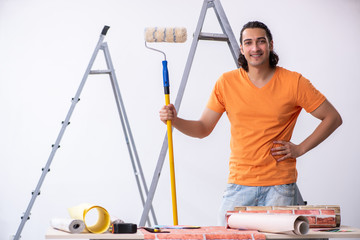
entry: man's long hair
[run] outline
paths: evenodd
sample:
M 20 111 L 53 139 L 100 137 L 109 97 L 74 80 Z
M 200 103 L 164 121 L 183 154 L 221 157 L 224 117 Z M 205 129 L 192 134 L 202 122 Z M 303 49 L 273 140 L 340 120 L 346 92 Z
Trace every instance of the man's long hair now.
M 250 28 L 259 28 L 264 29 L 269 42 L 270 42 L 273 40 L 272 35 L 270 31 L 267 26 L 263 23 L 258 21 L 253 21 L 246 23 L 243 27 L 240 33 L 240 44 L 242 44 L 243 37 L 242 36 L 244 30 Z M 272 50 L 273 51 L 270 51 L 269 59 L 269 63 L 271 68 L 275 68 L 279 60 L 279 56 Z M 238 60 L 239 65 L 246 71 L 248 71 L 249 70 L 248 65 L 248 63 L 244 55 L 240 52 Z

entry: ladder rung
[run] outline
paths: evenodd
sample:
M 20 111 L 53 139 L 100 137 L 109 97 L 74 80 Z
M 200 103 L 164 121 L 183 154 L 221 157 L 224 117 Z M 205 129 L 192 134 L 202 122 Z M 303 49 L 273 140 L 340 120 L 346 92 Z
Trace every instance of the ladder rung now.
M 111 72 L 111 70 L 92 70 L 91 69 L 90 74 L 110 74 Z
M 223 41 L 227 41 L 230 39 L 226 36 L 228 35 L 223 34 L 211 33 L 200 33 L 199 35 L 199 39 L 202 40 L 208 40 Z

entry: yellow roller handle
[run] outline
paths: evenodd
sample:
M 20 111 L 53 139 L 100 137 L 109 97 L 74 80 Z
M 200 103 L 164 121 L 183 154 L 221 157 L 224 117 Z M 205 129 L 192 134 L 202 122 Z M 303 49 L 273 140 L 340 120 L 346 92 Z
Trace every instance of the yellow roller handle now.
M 173 217 L 173 221 L 174 225 L 178 225 L 177 207 L 176 194 L 175 174 L 174 161 L 173 147 L 172 134 L 172 127 L 171 120 L 167 120 L 167 133 L 168 141 L 169 157 L 170 169 L 171 187 L 172 197 Z M 170 105 L 170 98 L 169 94 L 165 94 L 165 101 L 166 105 Z

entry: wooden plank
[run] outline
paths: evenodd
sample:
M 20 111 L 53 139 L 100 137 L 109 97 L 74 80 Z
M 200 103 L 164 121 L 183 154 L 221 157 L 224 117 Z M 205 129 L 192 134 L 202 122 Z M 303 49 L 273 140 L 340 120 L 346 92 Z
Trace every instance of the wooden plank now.
M 137 233 L 131 234 L 113 234 L 108 232 L 106 233 L 101 234 L 85 233 L 73 234 L 51 228 L 49 228 L 45 236 L 45 239 L 97 239 L 95 240 L 108 239 L 106 240 L 115 239 L 121 240 L 123 239 L 134 240 L 138 239 L 143 240 L 144 236 L 141 231 L 137 231 Z
M 343 238 L 353 238 L 360 239 L 360 229 L 352 227 L 346 226 L 341 226 L 340 230 L 347 231 L 345 232 L 329 232 L 317 231 L 320 229 L 310 229 L 308 234 L 304 235 L 286 234 L 265 233 L 266 237 L 266 239 L 274 239 L 272 240 L 279 239 L 325 239 L 332 238 L 330 239 Z

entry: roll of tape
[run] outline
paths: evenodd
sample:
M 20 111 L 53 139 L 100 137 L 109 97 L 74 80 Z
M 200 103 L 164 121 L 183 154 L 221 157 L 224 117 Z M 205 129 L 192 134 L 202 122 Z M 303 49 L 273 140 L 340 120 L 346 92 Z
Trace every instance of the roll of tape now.
M 118 234 L 119 233 L 136 233 L 137 231 L 137 226 L 136 224 L 128 223 L 116 223 L 112 224 L 112 233 Z
M 74 219 L 78 219 L 83 221 L 87 230 L 92 233 L 99 234 L 103 233 L 108 230 L 111 222 L 109 213 L 108 213 L 106 209 L 100 206 L 95 205 L 87 203 L 84 203 L 77 206 L 69 208 L 68 211 L 70 215 L 70 217 Z M 98 214 L 98 218 L 95 224 L 90 226 L 87 224 L 86 220 L 86 216 L 91 210 L 95 210 L 96 209 Z

